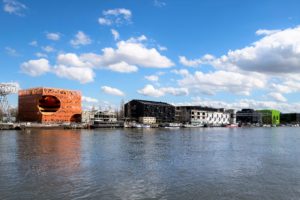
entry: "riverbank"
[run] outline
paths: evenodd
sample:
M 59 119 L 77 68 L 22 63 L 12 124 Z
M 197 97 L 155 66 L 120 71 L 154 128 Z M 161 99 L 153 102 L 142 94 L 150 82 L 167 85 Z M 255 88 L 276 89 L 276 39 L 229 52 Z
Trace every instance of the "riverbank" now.
M 119 126 L 121 125 L 115 126 L 96 126 L 85 124 L 76 123 L 68 124 L 51 124 L 31 123 L 0 123 L 0 130 L 16 130 L 37 129 L 84 129 L 111 128 L 115 129 L 116 128 L 120 129 L 127 128 L 143 129 L 148 128 L 212 128 L 217 126 L 214 126 L 195 127 L 180 126 L 159 126 L 158 124 L 141 126 L 143 125 L 137 126 Z M 299 124 L 284 124 L 275 126 L 269 125 L 263 124 L 265 125 L 251 125 L 247 124 L 249 125 L 243 125 L 239 126 L 235 125 L 234 126 L 230 125 L 224 126 L 218 126 L 216 127 L 231 128 L 255 128 L 262 127 L 266 128 L 285 127 L 300 127 Z

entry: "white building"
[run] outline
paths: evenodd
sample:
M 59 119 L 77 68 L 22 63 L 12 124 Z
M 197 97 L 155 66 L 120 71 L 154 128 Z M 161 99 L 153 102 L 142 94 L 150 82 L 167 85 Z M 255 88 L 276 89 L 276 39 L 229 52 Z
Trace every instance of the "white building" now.
M 214 126 L 220 126 L 230 124 L 230 113 L 225 112 L 211 111 L 195 110 L 191 110 L 190 113 L 190 123 L 193 124 L 207 125 Z
M 117 122 L 117 117 L 115 112 L 111 111 L 103 111 L 94 110 L 90 111 L 83 111 L 82 114 L 82 122 L 85 123 L 92 124 L 106 122 Z
M 220 126 L 230 124 L 234 121 L 234 116 L 231 111 L 227 111 L 223 109 L 218 109 L 205 107 L 195 106 L 178 106 L 180 107 L 176 107 L 176 111 L 175 116 L 177 122 L 179 122 L 187 124 L 208 125 L 209 126 Z

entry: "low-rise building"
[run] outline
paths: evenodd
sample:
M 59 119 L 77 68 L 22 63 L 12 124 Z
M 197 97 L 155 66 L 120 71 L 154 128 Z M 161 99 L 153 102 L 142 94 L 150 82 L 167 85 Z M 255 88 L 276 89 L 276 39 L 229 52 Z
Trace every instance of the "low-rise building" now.
M 232 114 L 232 111 L 227 111 L 224 109 L 219 109 L 206 107 L 196 106 L 177 106 L 176 109 L 176 122 L 187 124 L 203 125 L 216 126 L 220 126 L 229 124 L 235 121 L 232 117 L 236 116 Z
M 86 110 L 82 112 L 82 123 L 90 124 L 90 125 L 94 122 L 94 118 L 97 111 L 95 110 Z
M 300 124 L 300 113 L 280 113 L 280 123 L 283 124 Z
M 262 113 L 258 112 L 253 109 L 243 109 L 240 111 L 236 112 L 236 122 L 240 124 L 261 124 L 262 122 Z
M 262 122 L 263 124 L 278 125 L 280 124 L 280 111 L 276 110 L 258 110 L 256 111 L 262 114 Z
M 141 100 L 131 100 L 131 101 L 125 104 L 125 118 L 126 118 L 132 121 L 138 121 L 140 117 L 155 117 L 157 123 L 161 123 L 174 122 L 175 118 L 175 107 L 172 105 L 164 102 L 160 102 Z

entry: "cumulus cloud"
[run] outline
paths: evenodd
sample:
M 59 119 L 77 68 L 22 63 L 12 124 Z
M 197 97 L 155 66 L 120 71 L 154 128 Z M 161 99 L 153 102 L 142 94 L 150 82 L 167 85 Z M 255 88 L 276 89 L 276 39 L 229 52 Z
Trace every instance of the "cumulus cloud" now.
M 137 65 L 142 67 L 163 68 L 168 68 L 174 65 L 172 61 L 165 56 L 161 55 L 155 48 L 147 48 L 144 44 L 140 42 L 146 39 L 145 35 L 137 38 L 131 38 L 126 41 L 118 41 L 116 49 L 112 48 L 106 48 L 102 49 L 103 54 L 96 54 L 92 53 L 86 54 L 81 55 L 81 58 L 92 63 L 96 66 L 105 66 L 117 63 L 123 61 L 131 65 Z
M 51 70 L 51 67 L 47 59 L 41 58 L 43 59 L 34 60 L 30 60 L 21 64 L 21 70 L 22 72 L 31 76 L 39 76 L 48 72 Z
M 114 38 L 114 40 L 119 40 L 120 36 L 119 32 L 114 29 L 111 29 L 111 32 Z
M 146 79 L 150 81 L 157 82 L 159 80 L 159 76 L 155 75 L 148 75 L 150 76 L 145 76 L 145 80 Z
M 9 47 L 5 47 L 6 53 L 11 56 L 15 56 L 13 57 L 19 56 L 19 54 L 16 49 Z
M 92 68 L 92 66 L 91 64 L 87 62 L 83 62 L 76 54 L 72 53 L 67 53 L 65 54 L 59 54 L 57 57 L 57 63 L 60 65 L 62 65 L 76 67 L 83 67 Z
M 101 89 L 104 93 L 117 96 L 123 96 L 125 95 L 124 92 L 123 92 L 120 90 L 119 89 L 107 86 L 102 86 Z
M 272 92 L 267 95 L 270 97 L 270 98 L 275 100 L 276 101 L 281 102 L 285 102 L 288 100 L 280 93 L 276 92 Z
M 179 56 L 179 61 L 182 65 L 191 67 L 195 67 L 205 63 L 208 63 L 214 60 L 215 59 L 214 56 L 210 55 L 211 54 L 207 54 L 205 55 L 201 58 L 197 59 L 189 60 L 184 56 Z
M 46 35 L 47 39 L 55 41 L 61 40 L 60 39 L 61 34 L 57 32 L 58 33 L 47 33 Z
M 170 72 L 178 75 L 185 76 L 189 75 L 189 71 L 185 69 L 182 69 L 178 70 L 173 70 Z
M 79 46 L 83 46 L 88 45 L 92 43 L 92 41 L 88 35 L 87 35 L 82 31 L 78 31 L 74 38 L 74 39 L 71 40 L 70 43 L 73 47 L 78 48 Z
M 167 47 L 159 45 L 158 44 L 158 49 L 161 51 L 167 51 L 168 50 Z
M 265 36 L 266 35 L 270 35 L 278 32 L 282 30 L 275 29 L 277 30 L 270 30 L 264 29 L 260 29 L 256 31 L 256 35 L 261 35 Z
M 154 88 L 154 86 L 150 84 L 148 84 L 143 88 L 137 91 L 140 94 L 144 95 L 144 96 L 159 97 L 163 96 L 167 94 L 175 96 L 184 96 L 189 94 L 188 89 L 184 88 L 165 87 L 159 88 Z
M 232 71 L 236 70 L 253 71 L 263 73 L 272 74 L 300 73 L 300 26 L 281 30 L 272 31 L 260 30 L 257 33 L 264 36 L 257 41 L 241 49 L 231 50 L 225 55 L 207 61 L 201 58 L 196 60 L 196 64 L 209 64 L 217 68 L 226 69 Z M 193 61 L 190 65 L 196 65 Z
M 162 7 L 166 6 L 166 3 L 164 1 L 158 0 L 154 0 L 153 3 L 154 1 L 154 6 L 158 7 Z
M 97 103 L 100 102 L 96 99 L 91 97 L 83 96 L 82 97 L 82 102 L 89 103 Z
M 56 65 L 53 70 L 53 71 L 58 77 L 65 78 L 78 81 L 83 84 L 87 83 L 95 81 L 94 80 L 95 74 L 91 68 L 72 67 L 70 67 L 63 65 Z
M 138 71 L 138 68 L 134 65 L 130 65 L 127 63 L 123 61 L 120 62 L 115 64 L 108 65 L 108 69 L 110 69 L 112 71 L 123 73 L 130 73 Z
M 35 40 L 32 41 L 28 44 L 31 46 L 37 47 L 38 46 L 38 42 Z
M 27 8 L 27 6 L 23 4 L 16 0 L 3 0 L 3 10 L 8 13 L 10 14 L 14 14 L 20 16 L 24 16 L 24 10 L 28 9 Z
M 211 95 L 217 92 L 229 92 L 241 95 L 250 95 L 250 92 L 254 89 L 261 89 L 265 87 L 266 83 L 266 77 L 260 74 L 251 74 L 249 73 L 244 75 L 244 74 L 234 72 L 222 71 L 218 71 L 206 73 L 200 72 L 202 71 L 197 71 L 193 74 L 191 74 L 186 71 L 174 71 L 183 75 L 183 79 L 179 80 L 178 82 L 181 87 L 185 87 L 190 89 L 190 91 L 201 92 L 205 94 L 209 94 Z
M 131 21 L 132 14 L 130 10 L 123 8 L 119 8 L 117 9 L 112 9 L 106 10 L 102 12 L 102 17 L 99 18 L 98 21 L 100 25 L 111 25 L 116 24 L 118 25 L 126 23 L 130 23 Z
M 54 52 L 56 50 L 51 46 L 45 46 L 41 48 L 43 49 L 42 50 L 48 53 Z
M 36 55 L 36 56 L 40 58 L 47 58 L 48 57 L 47 54 L 41 53 L 42 52 L 38 52 L 34 54 Z

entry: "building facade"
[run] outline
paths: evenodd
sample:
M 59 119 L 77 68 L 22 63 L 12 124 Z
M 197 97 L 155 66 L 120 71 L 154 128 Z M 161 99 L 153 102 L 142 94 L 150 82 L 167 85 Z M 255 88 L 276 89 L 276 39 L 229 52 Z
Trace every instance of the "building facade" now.
M 125 118 L 132 120 L 138 121 L 140 117 L 155 117 L 157 123 L 174 122 L 175 118 L 175 107 L 172 105 L 167 103 L 161 102 L 150 101 L 142 100 L 131 100 L 131 101 L 125 104 Z
M 196 106 L 177 106 L 176 108 L 176 112 L 175 116 L 176 122 L 181 123 L 188 124 L 201 125 L 216 126 L 220 126 L 230 124 L 236 120 L 232 118 L 236 116 L 232 114 L 232 111 L 227 111 L 223 109 L 219 109 L 206 107 Z
M 280 111 L 276 110 L 258 110 L 256 111 L 262 114 L 262 122 L 263 124 L 278 125 L 280 124 Z
M 32 88 L 34 89 L 20 90 L 18 94 L 18 106 L 19 120 L 26 122 L 51 123 L 76 122 L 81 122 L 81 114 L 82 110 L 81 105 L 81 92 L 72 90 L 59 89 L 53 88 Z
M 300 124 L 300 113 L 280 113 L 280 123 L 283 124 Z
M 236 112 L 236 122 L 240 124 L 261 124 L 262 122 L 262 113 L 258 112 L 253 109 L 243 109 L 240 111 Z

